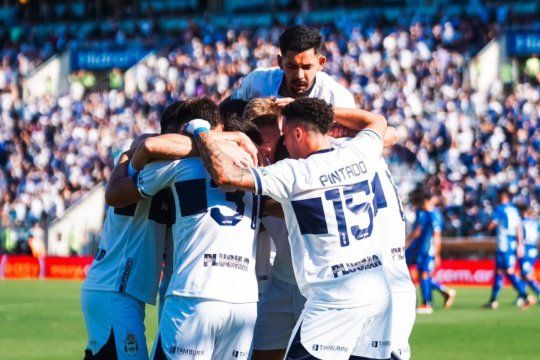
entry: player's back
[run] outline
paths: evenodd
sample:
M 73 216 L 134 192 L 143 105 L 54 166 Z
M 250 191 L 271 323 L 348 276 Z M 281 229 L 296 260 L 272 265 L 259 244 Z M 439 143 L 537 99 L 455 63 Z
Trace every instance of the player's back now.
M 171 225 L 172 195 L 167 189 L 158 193 L 153 197 L 122 208 L 108 208 L 98 250 L 82 288 L 86 290 L 97 290 L 125 292 L 147 303 L 155 304 L 160 278 L 167 227 Z
M 497 250 L 503 252 L 516 250 L 516 240 L 521 222 L 521 219 L 517 208 L 511 204 L 507 203 L 498 205 L 494 213 L 494 219 L 497 223 L 496 237 L 497 239 Z
M 418 249 L 418 255 L 434 255 L 433 242 L 433 236 L 434 232 L 433 221 L 433 216 L 432 212 L 424 209 L 421 209 L 416 212 L 415 226 L 414 224 L 413 228 L 420 227 L 420 233 L 415 242 L 419 243 L 416 245 Z
M 405 258 L 405 247 L 406 233 L 405 220 L 401 201 L 392 177 L 385 160 L 381 157 L 374 181 L 375 188 L 374 190 L 377 207 L 375 224 L 380 228 L 383 246 L 383 256 L 382 261 L 392 292 L 397 292 L 416 291 L 412 282 Z
M 255 236 L 259 224 L 258 213 L 259 205 L 258 198 L 252 194 L 239 191 L 228 192 L 218 187 L 213 183 L 200 158 L 190 158 L 177 161 L 161 161 L 147 165 L 139 175 L 138 186 L 142 193 L 152 193 L 161 186 L 168 186 L 172 189 L 175 201 L 176 219 L 173 229 L 174 249 L 174 271 L 167 294 L 220 300 L 235 303 L 256 302 L 258 295 L 255 271 L 255 255 L 256 247 Z
M 261 168 L 254 171 L 259 191 L 281 202 L 284 209 L 296 278 L 300 289 L 310 302 L 336 307 L 353 307 L 372 303 L 389 294 L 389 288 L 382 268 L 380 238 L 374 230 L 374 197 L 372 183 L 376 173 L 376 163 L 382 144 L 376 134 L 362 132 L 359 136 L 337 148 L 320 151 L 302 160 L 283 160 L 267 168 Z M 371 153 L 369 146 L 380 147 Z M 368 140 L 374 137 L 378 140 Z

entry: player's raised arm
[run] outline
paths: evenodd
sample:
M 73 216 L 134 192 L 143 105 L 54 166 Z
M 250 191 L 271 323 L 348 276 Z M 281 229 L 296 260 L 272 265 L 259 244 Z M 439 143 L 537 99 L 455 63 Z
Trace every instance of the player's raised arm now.
M 255 183 L 251 171 L 236 164 L 233 158 L 224 152 L 221 145 L 222 143 L 215 138 L 213 132 L 203 131 L 197 132 L 198 129 L 195 129 L 195 133 L 196 143 L 198 147 L 200 156 L 203 160 L 206 167 L 214 182 L 219 186 L 233 187 L 253 192 L 255 191 Z
M 105 195 L 106 204 L 115 208 L 122 207 L 135 203 L 140 199 L 140 196 L 136 186 L 133 181 L 128 175 L 128 169 L 130 158 L 130 153 L 129 151 L 122 154 L 118 162 L 112 171 L 107 184 Z
M 164 134 L 147 138 L 139 143 L 133 155 L 131 162 L 133 166 L 136 170 L 140 170 L 149 162 L 156 159 L 167 160 L 174 160 L 188 157 L 197 156 L 198 152 L 192 138 L 188 136 L 180 134 Z
M 385 147 L 394 145 L 398 141 L 397 131 L 393 128 L 388 127 L 386 119 L 384 116 L 372 113 L 371 112 L 356 108 L 343 108 L 337 107 L 333 109 L 334 113 L 334 120 L 340 124 L 350 129 L 358 131 L 369 129 L 378 133 L 383 141 Z

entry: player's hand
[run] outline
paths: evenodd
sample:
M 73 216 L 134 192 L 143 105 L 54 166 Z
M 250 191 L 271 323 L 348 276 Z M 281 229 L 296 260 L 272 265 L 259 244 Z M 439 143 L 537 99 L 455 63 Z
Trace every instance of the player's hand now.
M 233 142 L 229 141 L 222 141 L 219 146 L 223 152 L 230 156 L 232 160 L 234 165 L 239 167 L 248 169 L 256 165 L 250 155 L 245 151 L 237 144 Z
M 440 256 L 436 256 L 435 259 L 435 266 L 436 268 L 440 266 L 441 264 L 441 260 Z
M 130 156 L 132 156 L 136 149 L 139 145 L 141 143 L 146 139 L 150 137 L 156 136 L 158 134 L 150 133 L 144 133 L 135 138 L 131 144 L 129 150 L 128 149 L 129 155 Z
M 258 149 L 256 146 L 246 134 L 239 132 L 237 132 L 237 138 L 236 142 L 238 145 L 240 147 L 250 156 L 253 163 L 252 167 L 253 166 L 258 163 Z
M 356 136 L 357 132 L 357 131 L 352 130 L 336 122 L 333 122 L 330 126 L 329 128 L 328 135 L 334 138 L 352 137 Z
M 296 99 L 288 97 L 286 98 L 277 98 L 274 100 L 276 105 L 281 109 L 282 109 L 287 105 L 295 100 Z

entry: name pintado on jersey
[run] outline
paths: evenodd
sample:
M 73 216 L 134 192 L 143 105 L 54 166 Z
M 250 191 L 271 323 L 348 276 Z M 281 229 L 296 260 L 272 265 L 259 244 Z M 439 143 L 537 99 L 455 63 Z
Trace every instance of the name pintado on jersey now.
M 235 303 L 256 302 L 258 298 L 257 282 L 255 272 L 255 256 L 256 246 L 255 237 L 259 224 L 258 212 L 259 206 L 259 197 L 242 191 L 226 192 L 214 184 L 206 171 L 200 158 L 189 158 L 175 161 L 160 161 L 149 164 L 139 173 L 137 185 L 142 196 L 150 196 L 163 188 L 171 188 L 175 200 L 176 221 L 173 227 L 174 251 L 174 272 L 166 295 L 172 295 L 205 298 Z
M 374 225 L 379 227 L 382 240 L 383 250 L 383 257 L 382 261 L 390 286 L 392 292 L 404 292 L 415 291 L 405 259 L 405 240 L 406 234 L 405 223 L 402 204 L 397 192 L 397 189 L 385 160 L 382 156 L 379 159 L 376 177 L 374 183 L 377 202 L 377 220 Z M 352 139 L 349 138 L 332 139 L 332 137 L 331 142 L 333 146 L 340 146 Z
M 377 209 L 372 184 L 375 178 L 382 149 L 382 142 L 378 134 L 371 131 L 363 131 L 353 139 L 334 149 L 323 150 L 301 160 L 286 159 L 265 168 L 253 168 L 252 172 L 256 183 L 256 189 L 259 194 L 268 195 L 282 203 L 290 239 L 294 270 L 300 290 L 309 302 L 336 307 L 354 307 L 372 303 L 388 295 L 389 290 L 382 266 L 381 238 L 373 226 Z

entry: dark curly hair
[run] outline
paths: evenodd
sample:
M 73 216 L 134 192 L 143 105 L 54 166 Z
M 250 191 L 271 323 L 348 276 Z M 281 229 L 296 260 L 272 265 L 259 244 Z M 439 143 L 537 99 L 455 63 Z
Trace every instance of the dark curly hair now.
M 180 127 L 184 124 L 195 119 L 203 119 L 208 121 L 212 128 L 222 123 L 220 112 L 218 107 L 211 99 L 204 97 L 202 98 L 190 98 L 182 101 L 177 111 L 177 117 Z
M 292 51 L 296 53 L 299 53 L 313 48 L 315 53 L 319 53 L 321 51 L 322 43 L 322 36 L 317 29 L 304 25 L 298 25 L 287 28 L 279 37 L 279 44 L 282 56 L 285 56 L 287 51 Z
M 282 113 L 285 118 L 287 123 L 300 123 L 307 129 L 317 131 L 323 134 L 327 134 L 330 125 L 333 121 L 333 107 L 323 100 L 314 98 L 306 98 L 300 98 L 290 103 L 283 108 Z

